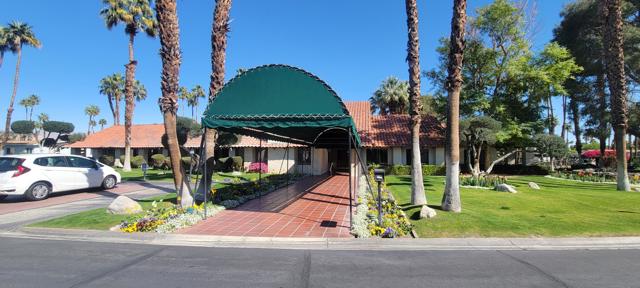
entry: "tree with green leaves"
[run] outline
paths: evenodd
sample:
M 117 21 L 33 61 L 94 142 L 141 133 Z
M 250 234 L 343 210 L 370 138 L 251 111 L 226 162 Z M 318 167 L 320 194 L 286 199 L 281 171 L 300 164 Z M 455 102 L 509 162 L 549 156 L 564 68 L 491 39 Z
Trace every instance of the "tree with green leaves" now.
M 191 108 L 192 118 L 195 121 L 197 121 L 196 117 L 198 114 L 199 101 L 201 98 L 205 98 L 205 94 L 204 90 L 200 85 L 196 85 L 189 93 L 188 104 Z
M 125 25 L 125 32 L 129 38 L 129 60 L 126 65 L 125 82 L 125 154 L 123 168 L 124 171 L 131 171 L 131 129 L 134 110 L 136 89 L 135 72 L 137 62 L 134 57 L 134 40 L 136 35 L 141 32 L 151 37 L 155 37 L 157 32 L 157 22 L 151 6 L 151 0 L 103 0 L 105 7 L 100 11 L 100 15 L 104 18 L 107 28 L 111 29 L 119 24 Z
M 124 78 L 121 73 L 115 73 L 105 77 L 100 80 L 99 90 L 101 94 L 106 96 L 108 100 L 109 106 L 113 116 L 113 121 L 114 125 L 120 125 L 120 101 L 122 100 L 122 96 L 124 92 L 124 86 L 125 82 Z
M 33 109 L 34 111 L 35 106 L 39 105 L 40 103 L 40 98 L 36 95 L 33 94 L 28 97 L 23 99 L 18 103 L 25 108 L 25 120 L 32 121 Z
M 482 173 L 480 165 L 481 156 L 484 150 L 493 145 L 497 142 L 497 134 L 502 130 L 502 125 L 499 121 L 487 116 L 480 116 L 463 119 L 460 123 L 460 131 L 461 143 L 465 148 L 467 153 L 469 169 L 474 176 L 477 177 Z
M 372 113 L 377 113 L 381 115 L 400 114 L 407 114 L 409 110 L 409 85 L 407 81 L 400 81 L 397 77 L 391 76 L 382 82 L 380 86 L 369 99 Z
M 90 105 L 85 108 L 85 113 L 89 118 L 88 126 L 87 135 L 89 135 L 93 132 L 93 128 L 96 124 L 94 118 L 100 114 L 100 110 L 98 106 L 94 105 Z
M 100 129 L 103 130 L 105 125 L 107 125 L 107 120 L 103 118 L 99 120 L 98 123 L 101 127 Z
M 12 47 L 9 42 L 7 36 L 6 28 L 2 26 L 0 26 L 0 69 L 2 66 L 4 58 L 4 54 L 7 52 L 12 51 Z
M 4 36 L 9 46 L 9 50 L 15 53 L 17 57 L 15 72 L 14 77 L 13 90 L 7 111 L 4 136 L 0 145 L 0 150 L 4 146 L 9 139 L 9 133 L 12 114 L 14 110 L 14 103 L 17 92 L 19 80 L 21 60 L 22 60 L 22 51 L 24 46 L 28 46 L 37 48 L 41 48 L 41 43 L 35 35 L 31 26 L 25 23 L 17 21 L 14 21 L 7 26 L 4 30 Z
M 466 0 L 454 0 L 453 14 L 451 24 L 450 47 L 448 63 L 448 82 L 447 87 L 448 91 L 447 114 L 445 145 L 446 170 L 445 187 L 442 202 L 442 209 L 446 211 L 461 212 L 462 208 L 461 204 L 459 187 L 460 163 L 460 96 L 463 78 L 462 74 L 465 42 L 466 10 L 467 3 Z
M 538 151 L 544 156 L 549 157 L 550 161 L 550 167 L 551 171 L 555 171 L 555 160 L 559 158 L 567 155 L 569 151 L 567 146 L 563 138 L 555 135 L 545 134 L 538 134 L 533 137 L 533 142 Z

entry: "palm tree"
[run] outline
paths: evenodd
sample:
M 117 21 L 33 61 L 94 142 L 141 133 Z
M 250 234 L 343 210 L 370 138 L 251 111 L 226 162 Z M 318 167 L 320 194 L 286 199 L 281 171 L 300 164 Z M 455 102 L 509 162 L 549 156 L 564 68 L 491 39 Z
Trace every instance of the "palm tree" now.
M 24 99 L 20 100 L 19 105 L 24 107 L 25 109 L 25 120 L 28 120 L 29 118 L 29 114 L 28 112 L 30 107 L 32 107 L 32 106 L 31 102 L 29 98 L 22 98 Z
M 95 126 L 95 122 L 94 117 L 100 114 L 100 110 L 98 106 L 94 105 L 90 105 L 85 108 L 85 113 L 88 117 L 89 115 L 89 122 L 87 135 L 91 134 L 93 130 L 92 128 Z
M 177 203 L 182 207 L 192 206 L 193 200 L 185 179 L 181 164 L 181 155 L 178 141 L 177 132 L 176 119 L 178 110 L 177 99 L 177 94 L 179 86 L 179 75 L 181 59 L 179 43 L 179 25 L 177 15 L 175 0 L 157 0 L 156 5 L 156 10 L 159 23 L 160 38 L 161 46 L 160 53 L 162 60 L 162 67 L 161 86 L 162 96 L 159 100 L 159 105 L 163 116 L 169 151 L 176 190 L 179 194 Z
M 32 119 L 34 108 L 40 104 L 40 99 L 37 95 L 33 94 L 27 98 L 30 104 L 30 108 L 28 118 L 29 121 L 32 121 Z
M 605 48 L 605 69 L 609 83 L 612 111 L 611 111 L 616 151 L 617 175 L 617 189 L 620 191 L 630 191 L 630 186 L 627 169 L 627 159 L 626 155 L 627 145 L 626 140 L 627 120 L 627 87 L 625 70 L 624 65 L 623 28 L 621 0 L 603 0 L 600 2 L 602 15 L 601 16 L 605 23 L 603 37 L 603 41 Z
M 409 68 L 409 85 L 410 113 L 411 121 L 410 127 L 412 143 L 411 159 L 412 171 L 411 203 L 414 205 L 426 205 L 427 201 L 424 189 L 421 161 L 420 146 L 421 106 L 420 81 L 419 49 L 418 24 L 418 10 L 416 0 L 405 0 L 407 19 L 408 32 L 407 53 L 407 60 Z
M 398 78 L 391 76 L 384 80 L 379 87 L 370 98 L 369 100 L 371 107 L 371 112 L 375 114 L 376 110 L 380 115 L 397 114 L 404 114 L 408 113 L 409 101 L 409 97 L 408 92 L 409 86 L 408 82 L 399 80 Z
M 114 125 L 120 125 L 120 102 L 123 94 L 124 88 L 124 79 L 121 73 L 115 73 L 101 79 L 99 89 L 101 94 L 107 96 L 110 108 L 113 115 L 113 121 Z
M 2 26 L 0 26 L 0 67 L 1 69 L 3 63 L 4 55 L 7 51 L 11 51 L 12 48 L 7 38 L 6 28 Z
M 5 36 L 11 51 L 14 51 L 17 55 L 17 57 L 12 94 L 7 112 L 4 135 L 0 149 L 8 142 L 12 114 L 14 109 L 13 107 L 18 88 L 20 67 L 22 56 L 22 49 L 25 45 L 37 48 L 41 47 L 41 43 L 36 37 L 32 29 L 32 27 L 25 23 L 17 21 L 14 21 L 5 28 Z
M 103 118 L 99 120 L 98 123 L 101 127 L 101 130 L 103 130 L 105 125 L 107 125 L 107 120 Z
M 182 106 L 183 106 L 184 102 L 188 102 L 186 101 L 191 97 L 190 94 L 189 90 L 185 87 L 179 87 L 178 94 L 179 107 Z M 184 111 L 187 109 L 183 109 L 182 112 L 182 116 L 184 116 Z
M 462 212 L 459 187 L 460 161 L 460 114 L 459 110 L 460 102 L 460 95 L 462 84 L 462 68 L 465 43 L 466 7 L 467 5 L 466 0 L 454 0 L 453 14 L 451 24 L 450 47 L 448 65 L 448 74 L 447 83 L 448 95 L 446 137 L 446 143 L 445 147 L 446 151 L 446 173 L 445 188 L 441 206 L 444 211 Z
M 36 127 L 35 133 L 34 133 L 39 146 L 43 145 L 39 139 L 43 126 L 44 123 L 50 120 L 48 114 L 44 113 L 40 113 L 38 116 L 38 120 L 35 124 L 35 129 Z
M 189 92 L 190 98 L 188 99 L 189 103 L 189 107 L 190 105 L 192 109 L 192 117 L 194 121 L 196 121 L 196 117 L 198 114 L 199 99 L 205 97 L 205 93 L 203 88 L 199 85 L 197 85 L 191 90 L 190 94 Z M 195 114 L 194 111 L 194 107 L 195 109 Z
M 212 50 L 211 59 L 212 71 L 210 79 L 209 92 L 209 103 L 212 102 L 216 94 L 224 86 L 226 54 L 227 38 L 227 34 L 229 31 L 229 14 L 232 3 L 232 0 L 216 0 L 216 4 L 213 13 L 213 19 L 211 40 Z M 205 153 L 205 158 L 208 164 L 206 168 L 212 168 L 214 163 L 214 156 L 217 134 L 216 130 L 205 128 L 205 137 L 211 145 L 207 145 Z M 209 191 L 211 182 L 211 178 L 213 175 L 213 169 L 207 169 L 203 176 L 201 186 L 204 190 L 197 192 Z M 207 187 L 204 186 L 206 182 Z
M 102 0 L 106 6 L 99 13 L 104 19 L 108 29 L 111 29 L 119 24 L 125 25 L 125 32 L 129 37 L 129 62 L 125 65 L 126 69 L 125 80 L 125 100 L 126 104 L 125 109 L 125 157 L 123 167 L 124 171 L 131 171 L 131 130 L 134 106 L 135 72 L 137 61 L 134 60 L 134 42 L 135 36 L 142 31 L 151 37 L 155 37 L 157 28 L 157 23 L 152 10 L 150 0 Z
M 135 98 L 136 102 L 140 102 L 146 99 L 147 95 L 147 91 L 145 87 L 142 83 L 137 80 L 136 79 L 134 86 L 133 85 L 134 100 Z

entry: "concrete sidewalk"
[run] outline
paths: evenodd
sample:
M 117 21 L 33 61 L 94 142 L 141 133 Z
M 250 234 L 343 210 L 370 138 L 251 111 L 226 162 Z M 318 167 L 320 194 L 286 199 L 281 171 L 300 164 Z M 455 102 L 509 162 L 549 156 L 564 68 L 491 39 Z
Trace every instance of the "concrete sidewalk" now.
M 384 251 L 460 250 L 600 250 L 623 249 L 640 249 L 640 237 L 608 237 L 586 238 L 462 238 L 376 239 L 302 238 L 247 237 L 144 233 L 127 234 L 118 232 L 35 228 L 22 228 L 14 231 L 0 232 L 0 237 L 72 241 L 85 241 L 89 242 L 142 244 L 167 246 L 206 247 L 247 248 L 285 249 L 325 250 L 361 250 Z

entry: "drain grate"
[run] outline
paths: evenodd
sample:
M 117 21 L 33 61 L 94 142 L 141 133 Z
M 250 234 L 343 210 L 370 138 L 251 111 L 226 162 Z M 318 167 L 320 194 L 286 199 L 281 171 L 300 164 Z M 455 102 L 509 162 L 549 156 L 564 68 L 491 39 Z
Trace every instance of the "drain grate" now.
M 337 227 L 337 223 L 336 221 L 324 220 L 323 220 L 320 225 L 322 227 L 326 227 L 333 228 Z

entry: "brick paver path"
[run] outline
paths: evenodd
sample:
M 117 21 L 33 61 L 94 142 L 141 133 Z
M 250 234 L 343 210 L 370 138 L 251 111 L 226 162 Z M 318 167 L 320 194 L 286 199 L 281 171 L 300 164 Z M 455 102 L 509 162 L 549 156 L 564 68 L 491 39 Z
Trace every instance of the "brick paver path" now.
M 0 200 L 0 215 L 34 209 L 69 203 L 89 199 L 96 198 L 102 195 L 108 194 L 117 195 L 128 193 L 145 189 L 148 189 L 144 183 L 140 182 L 125 182 L 120 184 L 111 190 L 99 191 L 78 191 L 54 193 L 47 199 L 40 201 L 28 201 L 21 197 L 14 197 L 10 199 Z
M 260 199 L 255 199 L 231 210 L 225 210 L 214 216 L 191 227 L 178 231 L 183 234 L 193 234 L 231 236 L 288 237 L 322 237 L 326 238 L 351 237 L 349 230 L 349 195 L 348 176 L 337 175 L 326 178 L 308 178 L 288 187 L 273 192 Z

